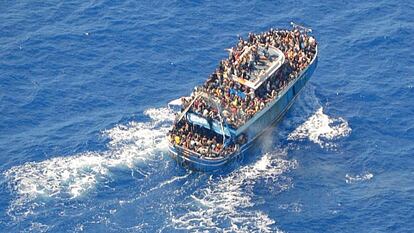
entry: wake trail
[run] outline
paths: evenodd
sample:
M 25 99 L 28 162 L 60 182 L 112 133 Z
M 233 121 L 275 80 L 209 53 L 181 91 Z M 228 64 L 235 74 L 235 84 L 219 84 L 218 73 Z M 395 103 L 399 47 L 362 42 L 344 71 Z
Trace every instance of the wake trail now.
M 36 198 L 43 197 L 67 200 L 79 197 L 96 187 L 98 183 L 108 180 L 112 169 L 122 167 L 131 169 L 136 167 L 137 163 L 143 163 L 152 159 L 157 152 L 166 150 L 168 144 L 165 137 L 175 117 L 173 110 L 166 108 L 152 108 L 143 112 L 151 119 L 147 122 L 130 122 L 126 124 L 120 124 L 102 133 L 109 138 L 108 149 L 102 152 L 87 152 L 64 157 L 57 157 L 38 162 L 30 162 L 11 168 L 4 173 L 9 187 L 16 196 L 9 207 L 8 214 L 15 218 L 32 214 L 38 204 L 33 202 Z M 184 212 L 171 214 L 171 226 L 176 229 L 195 230 L 241 232 L 252 231 L 269 232 L 280 231 L 275 225 L 275 221 L 264 212 L 255 208 L 255 185 L 261 182 L 265 182 L 266 186 L 278 193 L 288 189 L 292 186 L 292 181 L 284 174 L 297 167 L 297 161 L 286 159 L 288 149 L 281 149 L 261 155 L 259 160 L 252 164 L 242 166 L 238 169 L 226 175 L 210 179 L 201 189 L 197 190 L 180 203 L 175 204 Z M 324 148 L 331 148 L 336 146 L 334 140 L 349 135 L 351 131 L 347 121 L 342 118 L 333 118 L 323 113 L 323 107 L 321 107 L 287 136 L 289 140 L 301 140 L 308 139 Z M 144 195 L 187 178 L 191 172 L 182 176 L 174 177 L 159 183 L 150 189 Z M 347 177 L 347 182 L 354 182 L 358 177 L 354 179 Z
M 211 178 L 205 188 L 198 190 L 187 199 L 180 207 L 187 210 L 184 214 L 176 214 L 172 216 L 172 224 L 174 228 L 189 231 L 202 231 L 247 232 L 251 231 L 258 232 L 281 232 L 274 226 L 275 221 L 262 211 L 253 209 L 255 205 L 254 201 L 255 197 L 254 190 L 257 183 L 262 181 L 266 182 L 266 186 L 281 192 L 290 188 L 292 184 L 290 180 L 284 178 L 283 174 L 297 167 L 297 161 L 283 159 L 283 155 L 286 155 L 287 151 L 276 151 L 264 154 L 260 159 L 253 164 L 244 166 L 226 176 L 217 179 Z
M 87 152 L 65 157 L 56 157 L 40 162 L 30 162 L 17 166 L 11 168 L 4 173 L 10 189 L 15 193 L 16 197 L 11 204 L 8 212 L 17 212 L 24 211 L 23 216 L 31 213 L 30 207 L 25 209 L 25 205 L 29 202 L 39 197 L 53 197 L 67 199 L 75 198 L 84 194 L 95 187 L 98 182 L 107 179 L 112 168 L 117 167 L 133 168 L 136 163 L 144 162 L 152 157 L 156 152 L 167 148 L 167 143 L 165 136 L 169 129 L 174 119 L 174 112 L 167 108 L 151 108 L 144 112 L 151 120 L 147 122 L 131 122 L 124 125 L 120 124 L 111 129 L 103 131 L 103 134 L 109 138 L 108 150 L 101 152 Z

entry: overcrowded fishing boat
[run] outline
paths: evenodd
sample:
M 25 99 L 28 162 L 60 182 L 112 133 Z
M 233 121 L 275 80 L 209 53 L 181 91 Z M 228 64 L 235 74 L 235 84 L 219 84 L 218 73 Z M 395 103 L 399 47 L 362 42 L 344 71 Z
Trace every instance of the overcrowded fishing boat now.
M 292 23 L 292 30 L 277 30 L 273 29 L 259 34 L 249 33 L 246 39 L 240 37 L 236 46 L 229 49 L 229 58 L 221 60 L 217 68 L 208 78 L 203 85 L 196 87 L 189 97 L 182 97 L 180 103 L 180 112 L 177 116 L 172 128 L 168 133 L 169 151 L 172 157 L 180 163 L 188 167 L 198 170 L 214 170 L 243 155 L 256 139 L 269 127 L 279 121 L 290 107 L 297 96 L 313 73 L 317 65 L 317 43 L 314 37 L 310 35 L 310 29 Z

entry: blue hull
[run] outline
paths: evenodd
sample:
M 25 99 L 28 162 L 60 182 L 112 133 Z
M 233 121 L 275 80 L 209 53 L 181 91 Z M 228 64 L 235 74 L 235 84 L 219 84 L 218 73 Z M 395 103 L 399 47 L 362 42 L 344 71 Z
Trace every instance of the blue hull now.
M 194 170 L 209 171 L 215 170 L 221 168 L 230 162 L 243 156 L 246 152 L 252 146 L 254 141 L 272 126 L 280 121 L 291 106 L 298 95 L 312 75 L 317 66 L 318 60 L 317 52 L 314 58 L 310 65 L 304 70 L 295 81 L 290 83 L 288 87 L 281 93 L 280 93 L 278 98 L 269 103 L 267 106 L 251 119 L 243 126 L 238 129 L 236 133 L 236 136 L 242 133 L 249 135 L 250 140 L 240 148 L 240 150 L 224 158 L 208 158 L 200 156 L 196 153 L 178 148 L 171 144 L 169 146 L 169 150 L 171 157 L 184 166 Z

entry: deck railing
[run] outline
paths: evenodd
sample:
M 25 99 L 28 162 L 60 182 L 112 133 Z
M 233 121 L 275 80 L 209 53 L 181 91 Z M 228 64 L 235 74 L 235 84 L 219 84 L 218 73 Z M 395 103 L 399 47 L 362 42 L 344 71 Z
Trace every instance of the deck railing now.
M 199 158 L 208 159 L 212 159 L 223 158 L 225 157 L 216 152 L 211 152 L 211 153 L 216 155 L 216 157 L 211 157 L 203 155 L 195 151 L 193 151 L 189 149 L 182 147 L 183 146 L 174 145 L 174 147 L 177 151 L 177 152 L 181 153 L 187 157 L 191 156 L 189 155 L 194 155 L 198 157 Z

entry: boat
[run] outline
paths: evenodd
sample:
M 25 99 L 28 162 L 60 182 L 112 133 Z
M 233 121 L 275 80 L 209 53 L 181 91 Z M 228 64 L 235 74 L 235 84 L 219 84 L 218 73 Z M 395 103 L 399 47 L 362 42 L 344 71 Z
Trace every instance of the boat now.
M 248 38 L 245 40 L 240 37 L 237 46 L 229 49 L 229 58 L 221 61 L 218 67 L 202 86 L 196 87 L 189 97 L 183 97 L 179 103 L 174 102 L 175 107 L 179 104 L 180 108 L 173 125 L 167 136 L 169 143 L 168 149 L 170 156 L 180 164 L 193 170 L 209 171 L 222 168 L 235 159 L 243 157 L 256 140 L 268 129 L 281 120 L 312 75 L 317 66 L 318 58 L 318 50 L 315 38 L 310 34 L 311 30 L 302 26 L 292 23 L 292 29 L 274 29 L 258 34 L 249 33 Z

